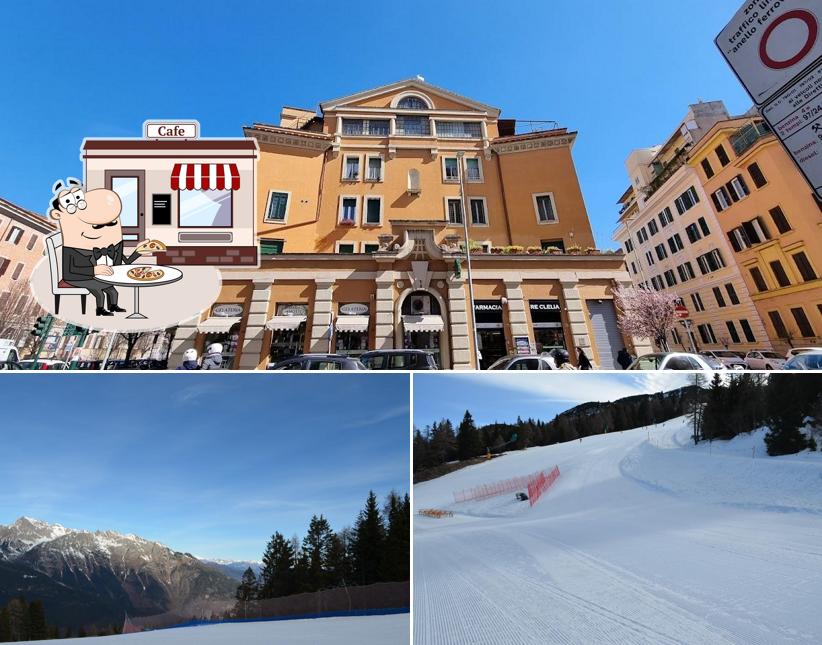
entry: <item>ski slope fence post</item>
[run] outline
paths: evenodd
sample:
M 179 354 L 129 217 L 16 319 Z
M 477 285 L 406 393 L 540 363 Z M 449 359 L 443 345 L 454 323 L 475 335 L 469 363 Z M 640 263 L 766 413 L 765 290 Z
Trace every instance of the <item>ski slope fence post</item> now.
M 543 487 L 537 495 L 537 499 L 546 490 L 551 486 L 559 475 L 559 470 L 556 465 L 551 471 L 539 472 L 524 476 L 516 477 L 492 483 L 480 485 L 472 488 L 454 491 L 453 495 L 455 502 L 460 503 L 471 501 L 480 501 L 504 494 L 526 489 L 529 490 L 529 498 L 531 497 L 530 492 L 531 483 L 542 477 Z

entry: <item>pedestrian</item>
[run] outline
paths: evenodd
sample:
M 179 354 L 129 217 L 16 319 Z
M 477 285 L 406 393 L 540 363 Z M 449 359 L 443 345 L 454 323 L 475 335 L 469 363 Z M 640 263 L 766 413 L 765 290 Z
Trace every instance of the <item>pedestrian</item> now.
M 177 370 L 199 370 L 198 357 L 197 351 L 193 348 L 190 348 L 184 351 L 183 360 L 180 366 L 178 366 Z
M 556 369 L 563 370 L 574 370 L 578 369 L 571 364 L 569 353 L 564 348 L 555 348 L 550 352 L 549 356 L 553 359 Z
M 593 367 L 589 359 L 585 353 L 582 347 L 578 347 L 577 350 L 578 368 L 581 370 L 592 370 Z
M 206 355 L 203 358 L 201 369 L 204 370 L 218 370 L 222 368 L 223 356 L 222 357 L 223 346 L 219 343 L 213 343 L 208 347 Z
M 617 363 L 621 366 L 623 370 L 627 370 L 634 360 L 628 351 L 624 346 L 618 353 L 617 358 Z

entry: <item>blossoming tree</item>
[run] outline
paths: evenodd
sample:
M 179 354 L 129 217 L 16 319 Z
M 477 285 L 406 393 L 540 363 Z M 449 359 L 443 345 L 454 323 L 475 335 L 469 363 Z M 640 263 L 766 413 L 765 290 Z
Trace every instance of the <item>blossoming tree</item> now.
M 633 336 L 652 339 L 663 350 L 668 351 L 667 335 L 674 328 L 676 323 L 675 308 L 678 298 L 675 294 L 664 291 L 654 291 L 643 288 L 631 287 L 619 287 L 614 293 L 619 323 L 623 332 Z

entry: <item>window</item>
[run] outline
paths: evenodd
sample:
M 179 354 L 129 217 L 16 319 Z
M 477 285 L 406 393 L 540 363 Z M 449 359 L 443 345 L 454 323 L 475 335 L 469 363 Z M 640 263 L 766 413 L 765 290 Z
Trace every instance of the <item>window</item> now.
M 13 280 L 17 280 L 19 277 L 24 267 L 24 263 L 18 263 L 15 268 L 11 276 L 12 281 Z
M 230 227 L 232 223 L 232 190 L 180 190 L 179 195 L 179 218 L 181 227 Z
M 703 235 L 706 236 L 710 235 L 710 230 L 704 217 L 700 217 L 698 220 L 698 223 Z
M 482 182 L 483 180 L 481 165 L 479 158 L 465 158 L 465 167 L 466 181 L 471 182 Z
M 0 257 L 0 277 L 2 277 L 5 273 L 9 265 L 9 261 L 6 258 Z
M 707 179 L 712 178 L 715 174 L 712 168 L 708 159 L 706 158 L 701 161 L 701 165 Z
M 757 341 L 754 335 L 751 327 L 749 323 L 746 319 L 740 319 L 739 323 L 742 329 L 747 342 L 752 343 Z
M 435 122 L 437 136 L 443 138 L 482 138 L 482 127 L 480 122 L 450 121 L 441 121 L 439 120 Z
M 32 250 L 36 243 L 38 239 L 38 237 L 36 234 L 32 234 L 26 247 L 27 250 Z
M 695 274 L 691 262 L 686 262 L 679 266 L 678 269 L 682 282 L 685 282 L 691 279 L 695 279 Z
M 388 119 L 344 119 L 342 123 L 342 134 L 345 136 L 388 136 L 390 127 Z
M 737 344 L 740 342 L 740 338 L 735 325 L 734 325 L 733 321 L 726 321 L 726 326 L 728 330 L 730 336 L 733 343 Z
M 23 233 L 22 229 L 16 226 L 11 226 L 7 235 L 5 241 L 15 245 L 19 243 Z
M 287 218 L 287 212 L 290 193 L 271 191 L 269 194 L 269 199 L 265 217 L 265 222 L 285 222 Z
M 769 311 L 768 315 L 772 325 L 774 328 L 777 338 L 788 338 L 788 332 L 780 315 L 778 311 Z
M 700 270 L 703 275 L 719 270 L 725 266 L 721 253 L 716 249 L 715 249 L 705 254 L 701 255 L 696 258 Z
M 644 226 L 638 230 L 637 233 L 637 238 L 639 242 L 639 243 L 643 243 L 649 239 L 649 237 L 646 230 Z
M 637 267 L 635 263 L 636 262 L 631 262 L 630 265 L 633 275 L 637 275 L 638 273 Z
M 682 344 L 681 338 L 679 333 L 677 329 L 676 330 L 675 328 L 671 330 L 672 341 L 673 339 L 674 344 Z
M 769 264 L 777 282 L 780 287 L 787 287 L 791 285 L 790 279 L 788 277 L 780 261 L 776 260 L 769 262 Z
M 368 164 L 367 169 L 367 180 L 371 182 L 379 182 L 383 181 L 383 159 L 379 156 L 368 156 L 367 159 Z
M 696 223 L 691 223 L 693 224 L 688 225 L 685 230 L 688 238 L 691 243 L 694 243 L 699 240 L 702 236 L 698 228 Z
M 765 185 L 767 181 L 757 163 L 753 163 L 748 166 L 748 171 L 753 181 L 754 185 L 758 188 L 760 188 Z
M 658 217 L 661 225 L 664 227 L 673 222 L 673 216 L 670 207 L 666 207 L 663 211 L 659 213 Z
M 726 289 L 730 302 L 734 305 L 740 304 L 740 302 L 733 284 L 729 283 L 725 285 Z
M 790 225 L 780 206 L 776 206 L 768 211 L 779 233 L 782 234 L 789 232 L 791 229 Z
M 355 254 L 356 242 L 339 242 L 338 240 L 336 251 L 339 254 Z
M 397 116 L 395 123 L 395 134 L 402 136 L 430 136 L 430 121 L 428 117 L 416 116 Z
M 406 96 L 399 100 L 397 104 L 397 108 L 404 109 L 422 110 L 429 109 L 428 105 L 422 98 L 415 96 Z
M 667 241 L 672 253 L 675 253 L 679 251 L 684 249 L 683 243 L 679 234 L 675 234 L 675 235 L 668 239 Z
M 744 232 L 744 237 L 747 238 L 748 246 L 761 243 L 772 238 L 761 217 L 757 217 L 752 220 L 743 222 L 741 227 Z
M 649 232 L 651 236 L 655 235 L 659 230 L 659 228 L 657 225 L 655 220 L 650 220 L 647 225 L 648 229 Z
M 795 308 L 791 308 L 791 312 L 798 327 L 801 336 L 809 338 L 815 336 L 815 333 L 802 307 L 797 307 Z
M 817 279 L 817 275 L 804 252 L 800 252 L 792 256 L 792 257 L 802 278 L 806 282 Z
M 660 244 L 655 247 L 656 254 L 658 259 L 661 260 L 667 258 L 667 251 L 664 244 Z
M 676 285 L 677 281 L 673 270 L 666 270 L 664 273 L 665 280 L 668 287 L 672 287 Z
M 715 206 L 718 212 L 722 212 L 731 206 L 731 200 L 725 187 L 722 187 L 711 195 Z
M 645 255 L 648 266 L 652 266 L 655 262 L 651 251 L 647 251 Z
M 734 202 L 739 201 L 748 195 L 749 195 L 749 190 L 741 175 L 738 175 L 725 186 L 729 191 L 731 198 Z
M 752 267 L 750 270 L 751 277 L 756 287 L 759 292 L 764 292 L 768 290 L 768 288 L 760 269 L 757 267 Z
M 713 287 L 713 291 L 717 304 L 720 308 L 724 308 L 726 305 L 721 289 L 718 287 Z
M 278 255 L 283 253 L 284 241 L 280 239 L 260 239 L 260 249 L 261 255 Z
M 692 208 L 695 204 L 699 203 L 698 195 L 694 187 L 691 187 L 680 195 L 675 201 L 675 205 L 679 214 L 681 215 Z
M 541 247 L 544 251 L 549 248 L 556 248 L 563 252 L 565 251 L 565 245 L 563 239 L 550 239 L 546 240 L 541 240 Z
M 542 224 L 549 223 L 554 223 L 558 221 L 556 213 L 553 195 L 549 193 L 545 193 L 543 194 L 536 194 L 533 196 L 535 209 L 537 216 L 538 223 Z
M 663 280 L 661 276 L 655 276 L 651 278 L 651 282 L 655 290 L 659 291 L 664 289 L 664 284 Z
M 712 328 L 711 324 L 701 324 L 696 327 L 704 344 L 718 344 Z
M 461 199 L 457 198 L 446 198 L 446 206 L 448 222 L 454 225 L 463 224 Z
M 631 241 L 630 239 L 626 241 L 624 246 L 626 250 L 626 253 L 630 253 L 632 252 L 634 247 L 633 244 L 632 239 Z
M 444 181 L 449 182 L 459 182 L 459 172 L 458 159 L 455 157 L 443 157 L 443 171 Z
M 715 150 L 718 159 L 722 167 L 726 166 L 731 162 L 722 144 L 720 144 Z
M 373 254 L 379 250 L 379 243 L 362 243 L 362 252 L 365 254 Z
M 348 181 L 356 181 L 359 179 L 360 169 L 360 157 L 357 155 L 346 155 L 344 159 L 343 170 L 343 180 Z
M 382 224 L 382 197 L 376 196 L 365 196 L 365 202 L 364 225 L 378 226 Z
M 692 302 L 694 306 L 694 310 L 697 312 L 702 312 L 705 308 L 703 302 L 699 293 L 696 292 L 691 294 Z
M 486 202 L 485 198 L 472 198 L 469 200 L 471 215 L 471 224 L 474 225 L 482 225 L 480 226 L 488 225 L 486 210 Z
M 341 224 L 352 225 L 356 225 L 358 205 L 358 197 L 354 196 L 340 196 L 340 204 L 339 221 Z

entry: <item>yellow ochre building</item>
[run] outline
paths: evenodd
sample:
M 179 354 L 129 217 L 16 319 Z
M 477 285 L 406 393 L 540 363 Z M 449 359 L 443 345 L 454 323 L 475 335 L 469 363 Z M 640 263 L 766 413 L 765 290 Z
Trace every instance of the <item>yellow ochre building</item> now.
M 320 111 L 283 107 L 278 125 L 256 123 L 243 129 L 259 150 L 256 168 L 256 228 L 260 259 L 258 267 L 222 267 L 223 289 L 214 307 L 177 328 L 170 363 L 176 365 L 186 347 L 202 349 L 212 342 L 222 342 L 228 362 L 234 369 L 259 369 L 297 353 L 331 352 L 357 355 L 370 349 L 421 348 L 432 350 L 443 368 L 476 369 L 464 247 L 463 216 L 468 219 L 481 368 L 505 354 L 535 352 L 557 346 L 566 347 L 574 358 L 578 346 L 601 368 L 613 368 L 617 352 L 624 346 L 640 352 L 650 348 L 623 336 L 618 328 L 612 293 L 616 286 L 631 283 L 621 253 L 600 253 L 595 244 L 571 154 L 576 133 L 558 127 L 521 133 L 516 120 L 500 118 L 500 110 L 427 83 L 418 77 L 320 103 Z

